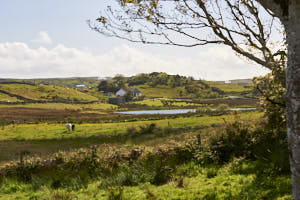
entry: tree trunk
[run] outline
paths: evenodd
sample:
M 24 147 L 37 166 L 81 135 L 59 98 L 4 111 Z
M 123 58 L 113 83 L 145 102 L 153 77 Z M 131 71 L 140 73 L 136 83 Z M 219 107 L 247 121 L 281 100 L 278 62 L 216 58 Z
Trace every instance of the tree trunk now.
M 293 198 L 295 200 L 300 200 L 300 0 L 291 0 L 289 8 L 289 17 L 287 27 L 288 58 L 287 77 L 286 81 L 287 93 L 286 99 L 287 107 L 287 111 L 286 115 L 287 119 L 287 128 L 288 140 L 290 155 L 290 161 L 292 176 Z

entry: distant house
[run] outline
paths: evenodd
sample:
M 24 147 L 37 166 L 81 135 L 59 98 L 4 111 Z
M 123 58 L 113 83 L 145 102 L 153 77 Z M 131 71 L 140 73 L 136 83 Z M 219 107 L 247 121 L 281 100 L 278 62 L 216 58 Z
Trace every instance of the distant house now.
M 77 89 L 84 89 L 89 88 L 84 84 L 79 84 L 75 86 Z
M 131 92 L 132 96 L 134 97 L 138 97 L 142 95 L 141 91 L 137 90 L 139 89 L 133 88 L 123 88 L 119 89 L 116 93 L 116 97 L 117 96 L 123 97 L 127 92 Z
M 124 88 L 119 89 L 116 93 L 116 96 L 120 96 L 123 97 L 127 92 L 128 91 Z
M 252 84 L 253 83 L 252 79 L 237 79 L 233 80 L 229 80 L 225 82 L 231 84 L 236 84 L 243 85 Z

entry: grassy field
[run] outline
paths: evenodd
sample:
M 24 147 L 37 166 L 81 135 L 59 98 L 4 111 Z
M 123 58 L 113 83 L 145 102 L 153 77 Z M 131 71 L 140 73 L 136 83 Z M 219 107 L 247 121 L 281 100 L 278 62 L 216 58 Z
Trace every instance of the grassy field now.
M 49 124 L 45 123 L 37 124 L 27 124 L 11 125 L 3 126 L 0 130 L 0 140 L 28 140 L 56 138 L 61 138 L 81 136 L 95 136 L 101 134 L 116 134 L 120 133 L 125 132 L 127 128 L 133 127 L 137 127 L 148 124 L 152 123 L 156 123 L 161 127 L 165 127 L 169 125 L 176 128 L 177 127 L 191 126 L 204 125 L 219 124 L 224 123 L 224 120 L 229 121 L 233 121 L 235 117 L 231 114 L 227 115 L 219 116 L 206 116 L 182 117 L 174 119 L 164 119 L 152 121 L 151 120 L 147 121 L 125 122 L 117 123 L 86 124 L 78 124 L 75 131 L 71 134 L 66 131 L 65 124 Z M 261 114 L 263 113 L 254 112 L 240 114 L 242 119 L 255 119 L 263 115 Z
M 291 199 L 291 180 L 289 174 L 278 174 L 274 173 L 267 162 L 252 161 L 244 158 L 237 158 L 228 163 L 221 165 L 214 164 L 210 165 L 203 165 L 191 160 L 169 168 L 164 159 L 169 157 L 172 161 L 172 153 L 166 154 L 162 153 L 162 160 L 154 161 L 149 165 L 146 161 L 146 157 L 153 155 L 149 153 L 168 151 L 171 146 L 175 149 L 182 148 L 189 139 L 195 138 L 198 133 L 210 136 L 216 128 L 209 128 L 193 132 L 188 132 L 150 137 L 152 135 L 141 135 L 135 138 L 127 138 L 127 140 L 121 135 L 111 140 L 96 137 L 86 138 L 71 138 L 48 140 L 41 139 L 14 141 L 3 141 L 12 149 L 17 149 L 16 154 L 21 150 L 18 146 L 18 142 L 30 151 L 32 146 L 25 143 L 29 140 L 33 145 L 41 145 L 40 154 L 35 154 L 41 162 L 46 154 L 46 148 L 53 150 L 57 149 L 66 150 L 68 146 L 71 151 L 65 154 L 71 156 L 67 161 L 61 161 L 56 170 L 47 169 L 33 173 L 30 183 L 13 177 L 2 179 L 0 183 L 0 200 L 34 199 L 51 200 L 68 200 L 75 199 L 84 200 L 95 199 L 99 200 L 120 199 L 126 200 L 155 199 L 167 200 L 172 199 L 186 199 L 190 200 L 201 199 L 213 200 L 268 199 L 286 200 Z M 85 157 L 86 149 L 75 150 L 74 147 L 87 147 L 97 144 L 98 154 L 104 157 L 95 157 L 101 168 L 101 173 L 87 170 L 91 157 Z M 143 157 L 137 161 L 126 161 L 115 164 L 115 155 L 126 155 L 132 149 L 144 149 Z M 159 184 L 151 182 L 156 172 L 162 176 L 166 174 L 170 175 L 167 182 Z M 240 117 L 248 122 L 258 117 L 260 113 L 245 113 Z M 206 124 L 214 122 L 214 118 L 204 117 L 197 120 Z M 226 121 L 231 122 L 230 116 L 222 116 Z M 36 168 L 29 168 L 34 163 L 29 159 L 28 170 Z M 180 158 L 185 155 L 179 154 Z M 62 165 L 71 166 L 66 168 Z
M 197 199 L 212 200 L 236 200 L 245 199 L 249 200 L 270 199 L 286 200 L 291 199 L 291 192 L 290 177 L 285 175 L 274 177 L 268 177 L 265 175 L 258 177 L 254 170 L 256 166 L 256 162 L 242 162 L 243 168 L 243 173 L 235 173 L 233 169 L 232 163 L 222 167 L 203 167 L 190 163 L 180 166 L 179 171 L 190 170 L 190 175 L 184 178 L 182 186 L 178 186 L 181 179 L 179 175 L 175 177 L 168 183 L 160 186 L 156 186 L 149 183 L 144 183 L 137 186 L 131 186 L 113 187 L 106 189 L 101 188 L 103 181 L 99 180 L 91 182 L 81 189 L 77 190 L 59 189 L 53 189 L 49 186 L 45 185 L 36 189 L 31 184 L 20 184 L 12 181 L 7 183 L 7 187 L 1 190 L 0 200 L 32 199 L 51 200 L 65 199 L 63 200 L 75 199 L 86 200 L 95 199 L 100 200 L 113 199 L 122 199 L 117 197 L 120 193 L 123 199 L 128 200 L 144 200 L 151 199 L 168 200 L 172 199 L 185 200 L 193 200 Z
M 8 92 L 12 94 L 15 94 L 29 99 L 36 100 L 60 100 L 81 101 L 95 101 L 99 99 L 95 97 L 88 94 L 83 93 L 75 89 L 60 87 L 61 86 L 39 85 L 17 84 L 0 84 L 0 89 Z
M 26 83 L 35 84 L 54 85 L 64 87 L 75 88 L 76 85 L 80 84 L 84 84 L 87 86 L 91 87 L 95 87 L 99 84 L 98 77 L 73 77 L 71 78 L 55 78 L 35 79 L 0 79 L 0 82 L 13 82 Z
M 50 109 L 63 110 L 67 109 L 72 110 L 87 110 L 91 109 L 98 110 L 114 110 L 118 107 L 116 105 L 105 103 L 99 103 L 81 104 L 73 104 L 55 103 L 31 103 L 27 104 L 11 105 L 0 105 L 0 108 L 31 108 Z
M 216 87 L 220 89 L 226 93 L 240 93 L 249 91 L 253 90 L 253 85 L 247 85 L 231 84 L 227 84 L 218 82 L 210 81 L 205 81 L 208 85 L 212 87 Z
M 147 99 L 139 101 L 131 102 L 134 104 L 144 105 L 149 106 L 154 106 L 161 107 L 165 105 L 161 102 L 164 101 L 171 101 L 171 106 L 177 106 L 179 107 L 184 106 L 182 107 L 187 106 L 199 106 L 199 104 L 193 103 L 187 102 L 189 101 L 183 102 L 176 102 L 176 100 L 172 99 L 161 98 L 158 98 L 154 99 Z
M 179 94 L 182 89 L 183 91 L 183 88 L 182 87 L 170 88 L 169 86 L 165 86 L 161 85 L 160 86 L 152 87 L 148 85 L 137 85 L 139 86 L 134 86 L 141 91 L 144 96 L 151 97 L 171 98 L 177 98 L 180 96 Z
M 22 102 L 22 100 L 18 100 L 16 97 L 12 97 L 6 94 L 0 93 L 0 101 L 11 102 Z
M 221 125 L 225 122 L 231 122 L 235 120 L 236 116 L 229 114 L 230 115 L 216 116 L 188 117 L 182 117 L 174 119 L 167 119 L 131 122 L 113 123 L 80 124 L 76 124 L 76 130 L 70 133 L 66 131 L 65 124 L 49 124 L 45 123 L 35 124 L 29 124 L 11 125 L 0 127 L 0 165 L 5 163 L 9 160 L 18 158 L 19 153 L 24 150 L 34 155 L 48 155 L 63 150 L 67 151 L 84 147 L 88 147 L 92 145 L 97 145 L 105 143 L 121 143 L 121 147 L 127 140 L 130 142 L 130 138 L 125 137 L 129 130 L 133 129 L 138 130 L 142 127 L 155 123 L 160 128 L 186 128 L 187 132 L 193 127 L 205 127 Z M 254 112 L 242 113 L 239 119 L 250 121 L 254 120 L 262 116 L 262 113 Z M 148 141 L 154 146 L 161 143 L 165 143 L 166 141 L 158 139 L 157 141 L 152 139 Z M 204 130 L 209 132 L 210 129 Z

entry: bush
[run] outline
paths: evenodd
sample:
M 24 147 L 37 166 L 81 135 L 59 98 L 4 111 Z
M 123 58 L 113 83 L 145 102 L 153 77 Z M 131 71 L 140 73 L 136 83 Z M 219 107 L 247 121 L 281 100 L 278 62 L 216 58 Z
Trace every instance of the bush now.
M 124 199 L 123 194 L 123 187 L 116 187 L 118 188 L 113 187 L 111 188 L 109 188 L 108 191 L 108 200 L 122 200 Z
M 225 131 L 220 134 L 221 135 L 216 135 L 210 138 L 209 144 L 210 148 L 209 150 L 214 154 L 215 160 L 219 163 L 223 163 L 227 162 L 233 157 L 248 156 L 251 152 L 250 148 L 251 144 L 251 134 L 248 126 L 245 124 L 239 121 L 235 121 L 234 123 L 228 124 L 225 125 Z
M 225 129 L 220 130 L 215 134 L 209 136 L 207 144 L 206 144 L 200 148 L 195 147 L 195 151 L 194 158 L 199 162 L 203 164 L 215 163 L 222 164 L 229 162 L 234 158 L 240 158 L 258 160 L 263 163 L 267 162 L 272 171 L 280 173 L 289 173 L 289 167 L 288 148 L 286 134 L 284 131 L 279 134 L 275 134 L 267 129 L 265 124 L 253 124 L 251 125 L 247 122 L 236 119 L 233 123 L 225 123 Z
M 219 104 L 216 110 L 219 111 L 225 111 L 229 109 L 230 108 L 228 104 Z
M 67 192 L 63 191 L 56 191 L 51 194 L 51 198 L 49 199 L 54 200 L 69 200 L 74 199 L 74 196 Z
M 151 124 L 138 127 L 140 128 L 139 133 L 140 134 L 151 134 L 156 133 L 154 132 L 159 130 L 161 129 L 157 127 L 155 123 L 151 123 Z

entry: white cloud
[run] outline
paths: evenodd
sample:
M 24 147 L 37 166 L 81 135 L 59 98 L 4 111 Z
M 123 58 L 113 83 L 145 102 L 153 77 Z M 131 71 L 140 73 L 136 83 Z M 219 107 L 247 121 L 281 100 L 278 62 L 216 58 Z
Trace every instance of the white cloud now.
M 238 57 L 228 48 L 219 46 L 206 49 L 194 55 L 179 57 L 170 56 L 164 57 L 160 55 L 141 51 L 137 49 L 124 45 L 118 47 L 102 55 L 96 55 L 88 51 L 70 48 L 60 44 L 51 49 L 41 47 L 36 49 L 30 48 L 26 43 L 0 43 L 0 77 L 32 78 L 35 77 L 63 77 L 86 76 L 112 76 L 116 74 L 133 75 L 139 73 L 149 73 L 154 71 L 191 76 L 208 80 L 224 80 L 240 78 L 250 78 L 254 76 L 265 74 L 267 71 L 256 65 L 249 63 Z
M 39 32 L 37 38 L 36 38 L 31 41 L 40 45 L 48 45 L 52 44 L 52 41 L 50 37 L 47 32 Z

